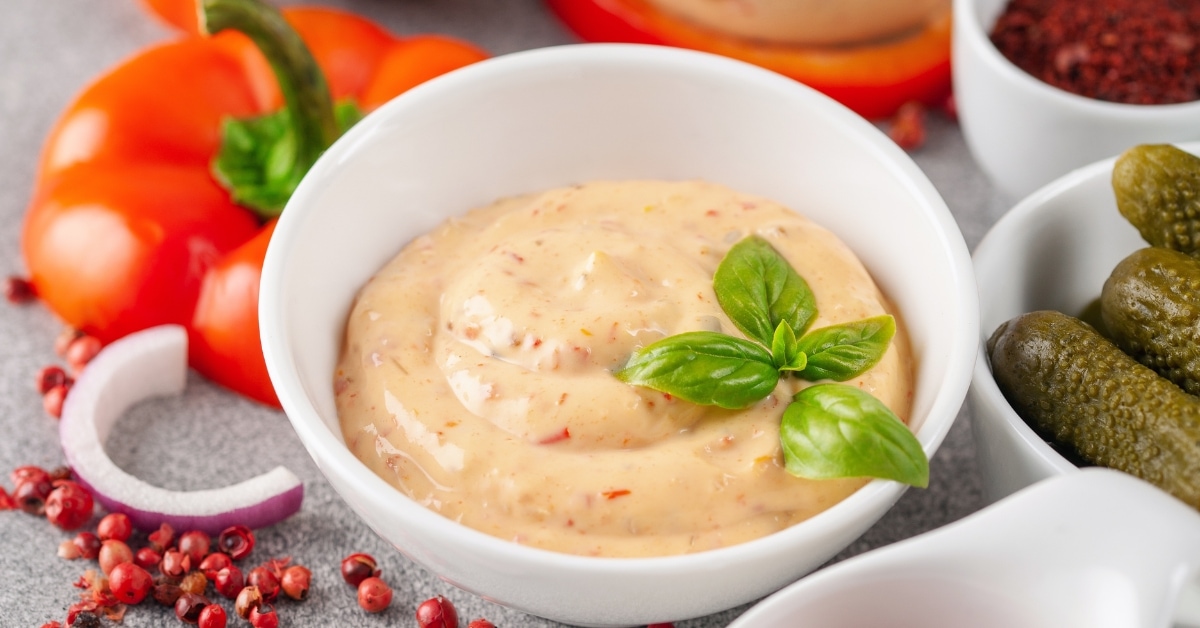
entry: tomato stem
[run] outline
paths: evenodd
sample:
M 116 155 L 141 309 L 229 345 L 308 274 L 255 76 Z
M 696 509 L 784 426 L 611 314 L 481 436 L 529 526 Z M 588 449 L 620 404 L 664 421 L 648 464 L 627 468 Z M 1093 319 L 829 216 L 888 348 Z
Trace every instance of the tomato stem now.
M 298 181 L 341 133 L 327 82 L 316 61 L 299 35 L 287 22 L 278 10 L 260 0 L 198 0 L 201 29 L 210 35 L 226 30 L 235 30 L 247 35 L 265 56 L 273 70 L 285 103 L 285 114 L 268 122 L 268 126 L 282 126 L 281 131 L 259 128 L 225 129 L 225 141 L 214 165 L 217 176 L 230 190 L 236 201 L 248 206 L 265 218 L 278 214 Z M 237 154 L 228 156 L 229 144 L 239 142 L 243 145 L 232 149 Z

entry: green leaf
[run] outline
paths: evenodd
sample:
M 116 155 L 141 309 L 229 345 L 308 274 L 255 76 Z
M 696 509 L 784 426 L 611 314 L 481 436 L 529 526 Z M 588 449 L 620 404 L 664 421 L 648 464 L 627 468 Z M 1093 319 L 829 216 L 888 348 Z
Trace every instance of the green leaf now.
M 764 398 L 774 390 L 780 374 L 773 364 L 771 356 L 765 349 L 749 341 L 714 332 L 698 331 L 671 336 L 647 346 L 633 355 L 625 367 L 615 373 L 616 377 L 628 383 L 657 390 L 697 404 L 714 405 L 729 409 L 740 409 Z
M 896 330 L 894 318 L 888 314 L 849 323 L 830 326 L 814 330 L 799 340 L 798 346 L 808 357 L 807 366 L 796 374 L 800 377 L 811 382 L 826 379 L 837 381 L 845 381 L 864 373 L 878 362 L 885 352 Z
M 923 488 L 928 485 L 929 467 L 927 458 L 919 442 L 906 425 L 881 402 L 871 395 L 852 386 L 832 383 L 811 386 L 798 393 L 783 414 L 780 435 L 786 468 L 793 475 L 813 479 L 864 477 L 888 479 Z
M 816 300 L 808 285 L 782 256 L 764 239 L 758 236 L 749 236 L 733 246 L 717 268 L 713 283 L 718 302 L 732 321 L 746 336 L 767 346 L 771 346 L 775 330 L 780 322 L 786 322 L 797 336 L 802 335 L 816 315 Z
M 798 341 L 790 325 L 784 322 L 780 322 L 775 331 L 771 346 L 771 352 L 775 366 L 781 371 L 799 371 L 804 369 L 807 363 L 807 355 L 799 349 Z
M 228 118 L 223 120 L 221 146 L 212 164 L 214 177 L 229 191 L 234 202 L 251 209 L 265 219 L 278 215 L 312 164 L 301 159 L 296 135 L 289 110 L 285 108 L 259 117 L 243 119 Z M 338 103 L 334 110 L 340 134 L 362 118 L 362 113 L 352 101 Z

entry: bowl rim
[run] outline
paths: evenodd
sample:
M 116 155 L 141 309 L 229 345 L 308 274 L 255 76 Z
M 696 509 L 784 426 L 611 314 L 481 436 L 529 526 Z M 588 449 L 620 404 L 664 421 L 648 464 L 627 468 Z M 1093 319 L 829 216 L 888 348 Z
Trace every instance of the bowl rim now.
M 988 277 L 982 275 L 996 265 L 989 260 L 1005 255 L 1006 243 L 1017 238 L 1027 220 L 1053 199 L 1112 169 L 1117 157 L 1110 157 L 1076 169 L 1048 183 L 1018 202 L 989 229 L 973 252 L 972 259 L 978 285 L 986 290 Z M 987 343 L 992 331 L 983 329 L 981 324 L 978 350 L 971 384 L 990 406 L 997 408 L 1011 434 L 1031 448 L 1032 453 L 1060 474 L 1079 469 L 1053 448 L 1024 421 L 1012 408 L 995 382 L 987 352 Z M 986 298 L 981 290 L 981 309 L 986 306 Z M 982 420 L 973 414 L 972 420 Z
M 1000 76 L 1014 86 L 1062 107 L 1074 107 L 1092 115 L 1114 117 L 1119 120 L 1135 122 L 1167 116 L 1190 119 L 1200 115 L 1200 100 L 1179 103 L 1142 105 L 1101 100 L 1073 93 L 1040 80 L 1019 67 L 1002 54 L 992 42 L 984 25 L 980 10 L 981 0 L 953 0 L 954 25 L 953 33 L 956 47 L 964 45 L 977 52 L 980 60 Z
M 313 206 L 306 199 L 318 191 L 318 181 L 404 103 L 450 91 L 500 71 L 567 63 L 615 63 L 651 65 L 662 71 L 704 67 L 716 82 L 733 77 L 741 84 L 804 91 L 832 117 L 856 130 L 857 140 L 890 154 L 889 167 L 899 169 L 933 226 L 942 232 L 939 239 L 952 266 L 949 278 L 957 289 L 952 299 L 961 317 L 941 384 L 916 435 L 930 458 L 944 439 L 964 403 L 977 347 L 978 323 L 978 296 L 969 253 L 957 224 L 939 193 L 916 163 L 869 122 L 817 92 L 779 74 L 739 61 L 698 51 L 639 44 L 570 44 L 512 53 L 485 60 L 423 83 L 371 113 L 326 151 L 299 186 L 279 222 L 267 252 L 262 275 L 259 310 L 261 339 L 269 372 L 290 422 L 319 469 L 334 484 L 357 483 L 362 491 L 399 496 L 403 499 L 376 500 L 376 505 L 390 517 L 423 534 L 452 535 L 462 549 L 519 564 L 535 561 L 541 566 L 572 572 L 617 575 L 635 570 L 641 575 L 667 575 L 693 570 L 712 572 L 725 566 L 761 560 L 777 561 L 782 551 L 808 538 L 834 537 L 872 513 L 877 504 L 886 504 L 870 522 L 877 520 L 908 488 L 895 482 L 872 480 L 847 498 L 804 522 L 753 540 L 729 546 L 680 555 L 641 557 L 598 557 L 569 554 L 511 542 L 455 522 L 411 500 L 365 466 L 328 427 L 308 399 L 284 333 L 284 257 L 290 253 L 305 215 Z
M 1054 199 L 1098 178 L 1111 182 L 1111 173 L 1119 155 L 1082 166 L 1048 183 L 1018 202 L 991 227 L 977 246 L 972 256 L 978 285 L 985 290 L 989 282 L 980 272 L 988 272 L 999 263 L 990 261 L 1002 257 L 1008 242 L 1015 240 L 1024 229 L 1024 225 L 1048 203 Z M 972 377 L 972 388 L 995 412 L 976 412 L 971 416 L 973 421 L 983 420 L 979 415 L 994 415 L 1003 419 L 999 424 L 1010 434 L 1028 446 L 1033 454 L 1059 474 L 1071 472 L 1081 469 L 1056 450 L 1018 415 L 999 389 L 992 372 L 986 345 L 991 333 L 981 327 L 978 351 Z M 1172 143 L 1178 147 L 1200 156 L 1200 141 Z M 986 299 L 981 289 L 981 307 Z

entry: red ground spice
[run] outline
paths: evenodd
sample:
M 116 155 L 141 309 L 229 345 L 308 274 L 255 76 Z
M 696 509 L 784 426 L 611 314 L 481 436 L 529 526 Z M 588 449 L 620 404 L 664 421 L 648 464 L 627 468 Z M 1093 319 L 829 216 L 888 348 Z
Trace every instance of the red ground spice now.
M 1049 84 L 1086 97 L 1128 104 L 1167 104 L 1200 100 L 1200 0 L 1011 0 L 993 28 L 991 39 L 1002 54 L 1023 70 Z

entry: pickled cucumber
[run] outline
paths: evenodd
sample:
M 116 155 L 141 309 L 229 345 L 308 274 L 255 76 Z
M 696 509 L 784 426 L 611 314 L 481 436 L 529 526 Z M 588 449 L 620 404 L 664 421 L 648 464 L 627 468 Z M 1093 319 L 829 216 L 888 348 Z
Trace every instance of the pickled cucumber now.
M 1176 251 L 1152 247 L 1137 251 L 1120 262 L 1105 282 L 1101 297 L 1101 316 L 1109 337 L 1125 352 L 1193 395 L 1200 395 L 1200 261 Z
M 1135 475 L 1156 485 L 1200 511 L 1200 398 L 1193 397 L 1130 357 L 1083 322 L 1059 312 L 1042 311 L 1021 315 L 1001 325 L 986 344 L 995 381 L 1016 412 L 1042 435 L 1074 450 L 1084 460 Z
M 1140 145 L 1128 150 L 1119 157 L 1114 167 L 1112 183 L 1120 213 L 1137 228 L 1142 237 L 1151 245 L 1180 251 L 1189 255 L 1200 255 L 1200 158 L 1170 145 Z

